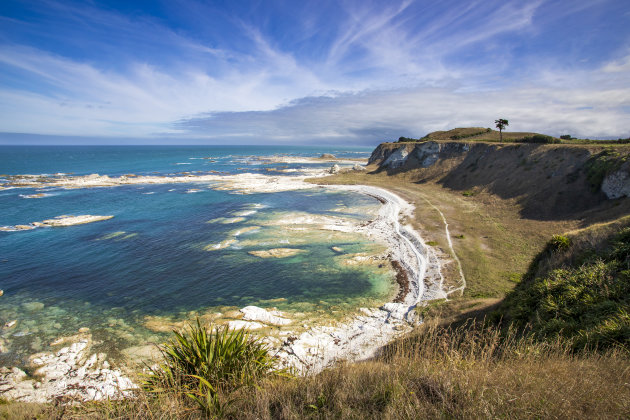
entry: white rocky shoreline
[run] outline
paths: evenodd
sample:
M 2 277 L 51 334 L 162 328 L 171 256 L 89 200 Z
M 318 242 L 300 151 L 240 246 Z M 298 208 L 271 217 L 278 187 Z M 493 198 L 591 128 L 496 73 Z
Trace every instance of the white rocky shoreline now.
M 411 216 L 414 207 L 395 194 L 380 188 L 368 186 L 326 186 L 322 188 L 357 192 L 375 197 L 382 203 L 377 216 L 366 224 L 347 226 L 343 225 L 326 227 L 332 230 L 351 229 L 388 245 L 390 259 L 399 263 L 407 274 L 409 285 L 407 294 L 378 308 L 359 308 L 361 313 L 348 321 L 335 326 L 312 326 L 299 334 L 287 333 L 282 343 L 273 346 L 277 355 L 285 366 L 289 366 L 304 374 L 313 374 L 341 360 L 356 361 L 373 357 L 382 346 L 410 330 L 418 321 L 414 309 L 420 302 L 447 297 L 449 291 L 445 290 L 440 261 L 437 255 L 410 225 L 400 225 L 401 216 Z M 124 370 L 110 368 L 106 354 L 91 353 L 91 335 L 85 331 L 76 336 L 61 339 L 70 344 L 54 353 L 42 353 L 31 356 L 30 362 L 35 375 L 31 379 L 19 368 L 0 368 L 0 397 L 12 400 L 42 402 L 62 398 L 79 401 L 126 398 L 136 386 Z M 256 174 L 183 176 L 179 177 L 112 177 L 96 175 L 81 177 L 58 176 L 44 181 L 45 185 L 66 188 L 82 188 L 151 183 L 217 183 L 213 188 L 234 190 L 241 193 L 282 191 L 319 188 L 306 182 L 304 178 L 324 176 L 330 171 L 309 170 L 304 174 L 293 176 L 273 176 Z M 270 326 L 286 325 L 292 322 L 283 312 L 249 306 L 241 309 L 244 319 L 229 322 L 230 327 L 254 329 Z M 42 180 L 34 178 L 25 188 L 42 187 Z

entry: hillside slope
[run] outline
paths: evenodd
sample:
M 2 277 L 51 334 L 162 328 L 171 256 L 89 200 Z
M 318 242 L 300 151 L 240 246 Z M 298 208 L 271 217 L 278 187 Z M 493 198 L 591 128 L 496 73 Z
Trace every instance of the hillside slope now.
M 586 146 L 555 144 L 491 143 L 472 141 L 444 141 L 430 140 L 416 143 L 383 143 L 376 148 L 369 159 L 369 168 L 376 172 L 384 171 L 388 174 L 407 172 L 416 183 L 435 182 L 447 188 L 473 194 L 479 191 L 485 191 L 505 199 L 516 199 L 522 208 L 522 217 L 544 220 L 572 219 L 578 217 L 586 217 L 591 221 L 607 220 L 630 210 L 627 200 L 616 200 L 630 196 L 630 146 Z
M 523 328 L 541 340 L 555 339 L 559 336 L 567 340 L 577 351 L 586 347 L 603 349 L 613 347 L 630 349 L 630 215 L 615 221 L 552 237 L 545 248 L 533 261 L 523 279 L 507 296 L 495 314 L 503 318 L 503 322 Z

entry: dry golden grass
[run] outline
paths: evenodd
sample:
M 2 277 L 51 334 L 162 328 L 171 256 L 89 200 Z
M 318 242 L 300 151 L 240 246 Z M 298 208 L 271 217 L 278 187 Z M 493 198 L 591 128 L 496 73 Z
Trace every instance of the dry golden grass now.
M 483 327 L 481 323 L 468 323 L 456 328 L 443 328 L 435 321 L 424 325 L 413 334 L 387 347 L 376 360 L 329 369 L 315 376 L 290 379 L 279 378 L 222 397 L 233 401 L 219 418 L 248 419 L 320 419 L 493 418 L 627 418 L 630 413 L 630 365 L 627 353 L 619 352 L 573 354 L 563 342 L 544 343 L 511 334 L 503 334 L 494 327 Z M 62 407 L 48 406 L 27 412 L 24 404 L 2 405 L 4 418 L 115 419 L 194 419 L 206 417 L 188 400 L 171 393 L 167 396 L 152 396 L 141 392 L 135 400 L 87 404 Z
M 390 346 L 378 360 L 329 370 L 315 377 L 269 383 L 239 401 L 233 408 L 238 418 L 264 419 L 333 418 L 389 419 L 410 418 L 491 418 L 500 417 L 519 418 L 620 418 L 630 413 L 630 371 L 627 356 L 619 353 L 574 355 L 561 343 L 545 344 L 514 336 L 502 337 L 498 330 L 466 325 L 456 329 L 442 329 L 434 323 L 424 327 L 414 335 Z

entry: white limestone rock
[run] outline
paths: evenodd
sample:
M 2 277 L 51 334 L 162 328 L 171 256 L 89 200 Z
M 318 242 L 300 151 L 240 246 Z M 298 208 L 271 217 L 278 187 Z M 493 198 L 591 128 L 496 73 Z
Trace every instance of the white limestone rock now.
M 252 322 L 241 320 L 230 320 L 232 321 L 228 321 L 228 327 L 231 329 L 241 329 L 252 330 L 259 329 L 264 327 L 264 325 L 257 322 Z
M 275 310 L 269 311 L 263 308 L 255 306 L 248 306 L 241 309 L 240 312 L 244 314 L 243 319 L 245 320 L 262 322 L 266 324 L 269 324 L 278 326 L 290 324 L 292 321 L 289 319 L 285 318 L 283 313 L 279 311 Z
M 627 172 L 623 170 L 619 170 L 605 177 L 602 183 L 601 188 L 602 192 L 606 195 L 608 199 L 615 199 L 623 197 L 630 197 L 630 176 Z
M 383 305 L 379 308 L 389 313 L 388 317 L 388 321 L 392 318 L 396 320 L 405 320 L 408 312 L 410 311 L 410 306 L 405 304 L 399 303 L 389 302 Z
M 396 168 L 402 166 L 406 161 L 408 157 L 409 153 L 406 146 L 402 146 L 389 155 L 389 156 L 381 165 L 381 167 Z

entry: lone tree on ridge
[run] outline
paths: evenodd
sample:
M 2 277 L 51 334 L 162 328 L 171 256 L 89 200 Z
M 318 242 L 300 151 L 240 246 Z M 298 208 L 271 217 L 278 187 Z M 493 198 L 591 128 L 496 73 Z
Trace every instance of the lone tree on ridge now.
M 500 133 L 500 140 L 502 143 L 502 131 L 505 127 L 509 125 L 509 124 L 508 120 L 504 119 L 498 119 L 496 120 L 495 121 L 496 127 L 499 129 Z

